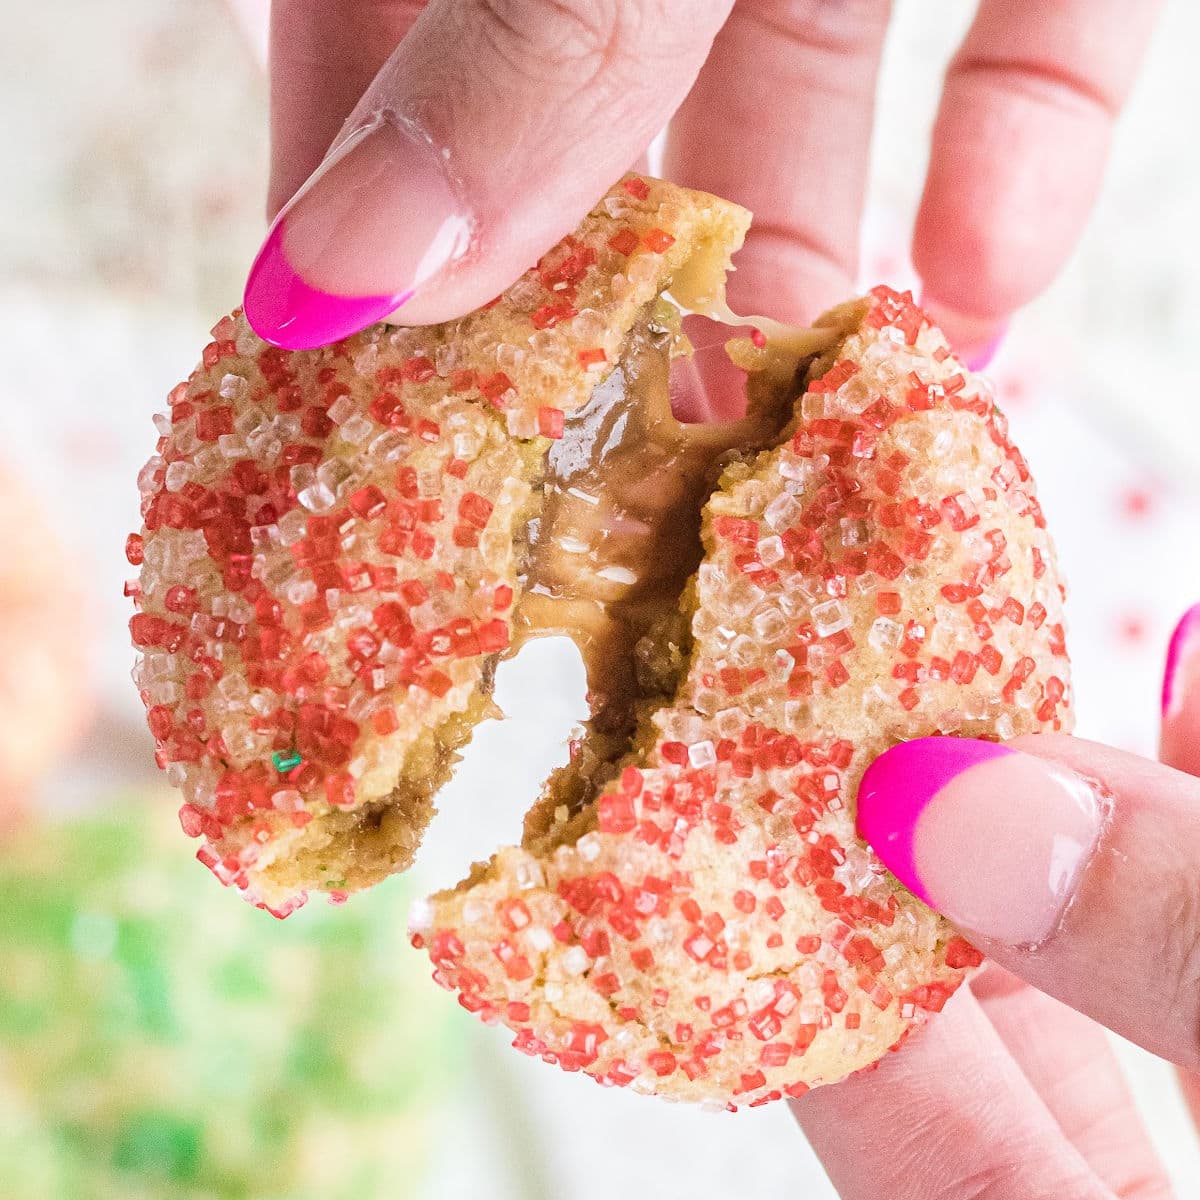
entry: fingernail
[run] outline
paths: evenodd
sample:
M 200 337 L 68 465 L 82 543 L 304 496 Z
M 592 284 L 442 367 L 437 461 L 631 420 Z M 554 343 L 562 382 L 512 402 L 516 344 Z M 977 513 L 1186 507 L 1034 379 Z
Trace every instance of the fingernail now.
M 876 759 L 865 773 L 858 794 L 858 830 L 887 867 L 910 891 L 969 933 L 1018 946 L 1042 943 L 1057 927 L 1099 838 L 1103 815 L 1100 798 L 1084 780 L 1065 768 L 999 744 L 963 738 L 932 737 L 899 744 Z
M 1179 621 L 1169 641 L 1164 670 L 1162 692 L 1162 720 L 1160 734 L 1160 760 L 1170 766 L 1193 775 L 1200 775 L 1200 603 L 1189 609 Z
M 1186 611 L 1173 631 L 1168 645 L 1162 687 L 1162 716 L 1175 715 L 1182 708 L 1185 696 L 1191 689 L 1190 685 L 1200 671 L 1200 603 Z
M 287 349 L 304 349 L 329 344 L 360 330 L 394 312 L 464 256 L 470 244 L 473 220 L 451 184 L 442 156 L 414 129 L 385 113 L 351 135 L 333 152 L 277 217 L 248 275 L 243 306 L 249 323 L 263 340 Z

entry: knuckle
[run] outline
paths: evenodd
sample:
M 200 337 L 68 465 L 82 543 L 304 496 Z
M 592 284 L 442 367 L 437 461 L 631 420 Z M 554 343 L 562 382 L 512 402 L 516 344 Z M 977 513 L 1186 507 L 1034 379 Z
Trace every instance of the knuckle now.
M 570 84 L 573 90 L 601 81 L 609 91 L 635 82 L 648 63 L 675 56 L 681 48 L 696 40 L 696 12 L 722 9 L 720 2 L 698 4 L 675 0 L 469 0 L 470 20 L 489 48 L 516 77 L 526 81 Z
M 962 53 L 953 60 L 947 78 L 950 87 L 972 81 L 978 82 L 1011 100 L 1021 101 L 1064 114 L 1090 118 L 1100 115 L 1102 125 L 1111 124 L 1119 115 L 1123 99 L 1121 92 L 1087 76 L 1033 56 L 998 58 Z
M 1013 1120 L 1016 1102 L 1004 1093 L 985 1091 L 961 1098 L 954 1110 L 936 1109 L 914 1122 L 903 1140 L 903 1168 L 896 1181 L 904 1180 L 912 1190 L 905 1194 L 920 1195 L 926 1200 L 1009 1200 L 1013 1197 L 1052 1197 L 1056 1200 L 1098 1200 L 1107 1195 L 1083 1163 L 1061 1162 L 1035 1122 Z M 983 1151 L 975 1156 L 964 1156 L 961 1147 L 977 1143 Z
M 1075 1164 L 1061 1162 L 1026 1130 L 1019 1132 L 1015 1131 L 993 1143 L 993 1149 L 976 1165 L 938 1180 L 937 1200 L 1009 1200 L 1013 1197 L 1053 1197 L 1057 1200 L 1099 1200 L 1108 1194 L 1082 1162 Z M 1003 1147 L 998 1154 L 996 1145 Z
M 1167 1012 L 1173 1025 L 1181 1033 L 1173 1047 L 1181 1065 L 1195 1069 L 1200 1068 L 1200 898 L 1194 886 L 1194 881 L 1173 873 L 1164 902 L 1162 961 L 1168 963 L 1173 976 Z
M 739 6 L 736 12 L 765 27 L 774 34 L 813 50 L 844 58 L 866 53 L 874 53 L 874 47 L 886 28 L 893 0 L 752 0 L 744 9 Z
M 621 27 L 624 21 L 619 0 L 472 0 L 480 18 L 479 31 L 506 66 L 521 76 L 532 76 L 537 79 L 594 76 L 613 58 L 619 46 Z

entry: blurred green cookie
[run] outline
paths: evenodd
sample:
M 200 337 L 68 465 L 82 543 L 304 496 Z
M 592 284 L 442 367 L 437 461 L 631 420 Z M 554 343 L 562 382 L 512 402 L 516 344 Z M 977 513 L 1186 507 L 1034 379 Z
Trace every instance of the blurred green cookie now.
M 163 810 L 149 805 L 29 828 L 0 848 L 0 1195 L 6 1200 L 363 1200 L 406 1195 L 421 1172 L 438 1098 L 455 1054 L 443 1026 L 447 1007 L 425 978 L 425 962 L 404 946 L 406 898 L 399 882 L 357 898 L 340 911 L 315 905 L 282 924 L 211 889 Z

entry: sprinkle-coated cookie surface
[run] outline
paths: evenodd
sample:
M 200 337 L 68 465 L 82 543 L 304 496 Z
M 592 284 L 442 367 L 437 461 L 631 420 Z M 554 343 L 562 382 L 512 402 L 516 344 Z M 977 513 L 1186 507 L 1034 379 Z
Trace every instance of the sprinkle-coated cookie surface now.
M 855 793 L 864 768 L 894 742 L 937 733 L 999 739 L 1072 725 L 1060 582 L 1034 485 L 985 381 L 967 371 L 909 295 L 881 287 L 828 313 L 808 332 L 766 323 L 728 348 L 748 377 L 748 417 L 721 429 L 681 426 L 670 414 L 670 361 L 690 352 L 679 308 L 724 315 L 719 287 L 749 215 L 717 199 L 632 176 L 615 187 L 580 227 L 492 305 L 453 324 L 410 331 L 379 326 L 326 350 L 289 354 L 259 343 L 237 313 L 218 324 L 197 373 L 173 392 L 157 453 L 142 474 L 144 528 L 128 546 L 142 573 L 132 637 L 142 652 L 138 677 L 161 762 L 185 794 L 180 820 L 216 876 L 280 916 L 317 888 L 341 897 L 408 865 L 458 750 L 491 706 L 492 670 L 526 636 L 571 632 L 586 653 L 593 718 L 531 812 L 524 839 L 415 912 L 411 937 L 464 1008 L 514 1031 L 516 1048 L 608 1084 L 725 1107 L 793 1096 L 871 1065 L 947 1000 L 981 956 L 885 871 L 855 831 Z

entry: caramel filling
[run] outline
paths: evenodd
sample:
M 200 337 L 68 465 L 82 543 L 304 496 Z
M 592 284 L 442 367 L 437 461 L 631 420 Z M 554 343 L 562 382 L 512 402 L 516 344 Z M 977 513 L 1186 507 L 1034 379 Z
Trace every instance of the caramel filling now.
M 662 299 L 645 312 L 629 334 L 618 365 L 595 390 L 586 406 L 568 418 L 563 437 L 552 446 L 545 463 L 540 512 L 529 523 L 522 598 L 515 619 L 513 653 L 532 637 L 560 635 L 572 638 L 584 659 L 591 716 L 574 762 L 551 778 L 542 802 L 527 821 L 527 832 L 538 833 L 587 804 L 607 771 L 630 747 L 642 708 L 673 696 L 690 654 L 690 624 L 682 596 L 703 555 L 700 533 L 702 510 L 726 462 L 774 444 L 791 418 L 807 359 L 834 340 L 834 331 L 802 331 L 807 341 L 759 355 L 747 382 L 747 415 L 722 424 L 684 424 L 671 410 L 671 359 L 691 349 L 680 331 L 681 310 Z

